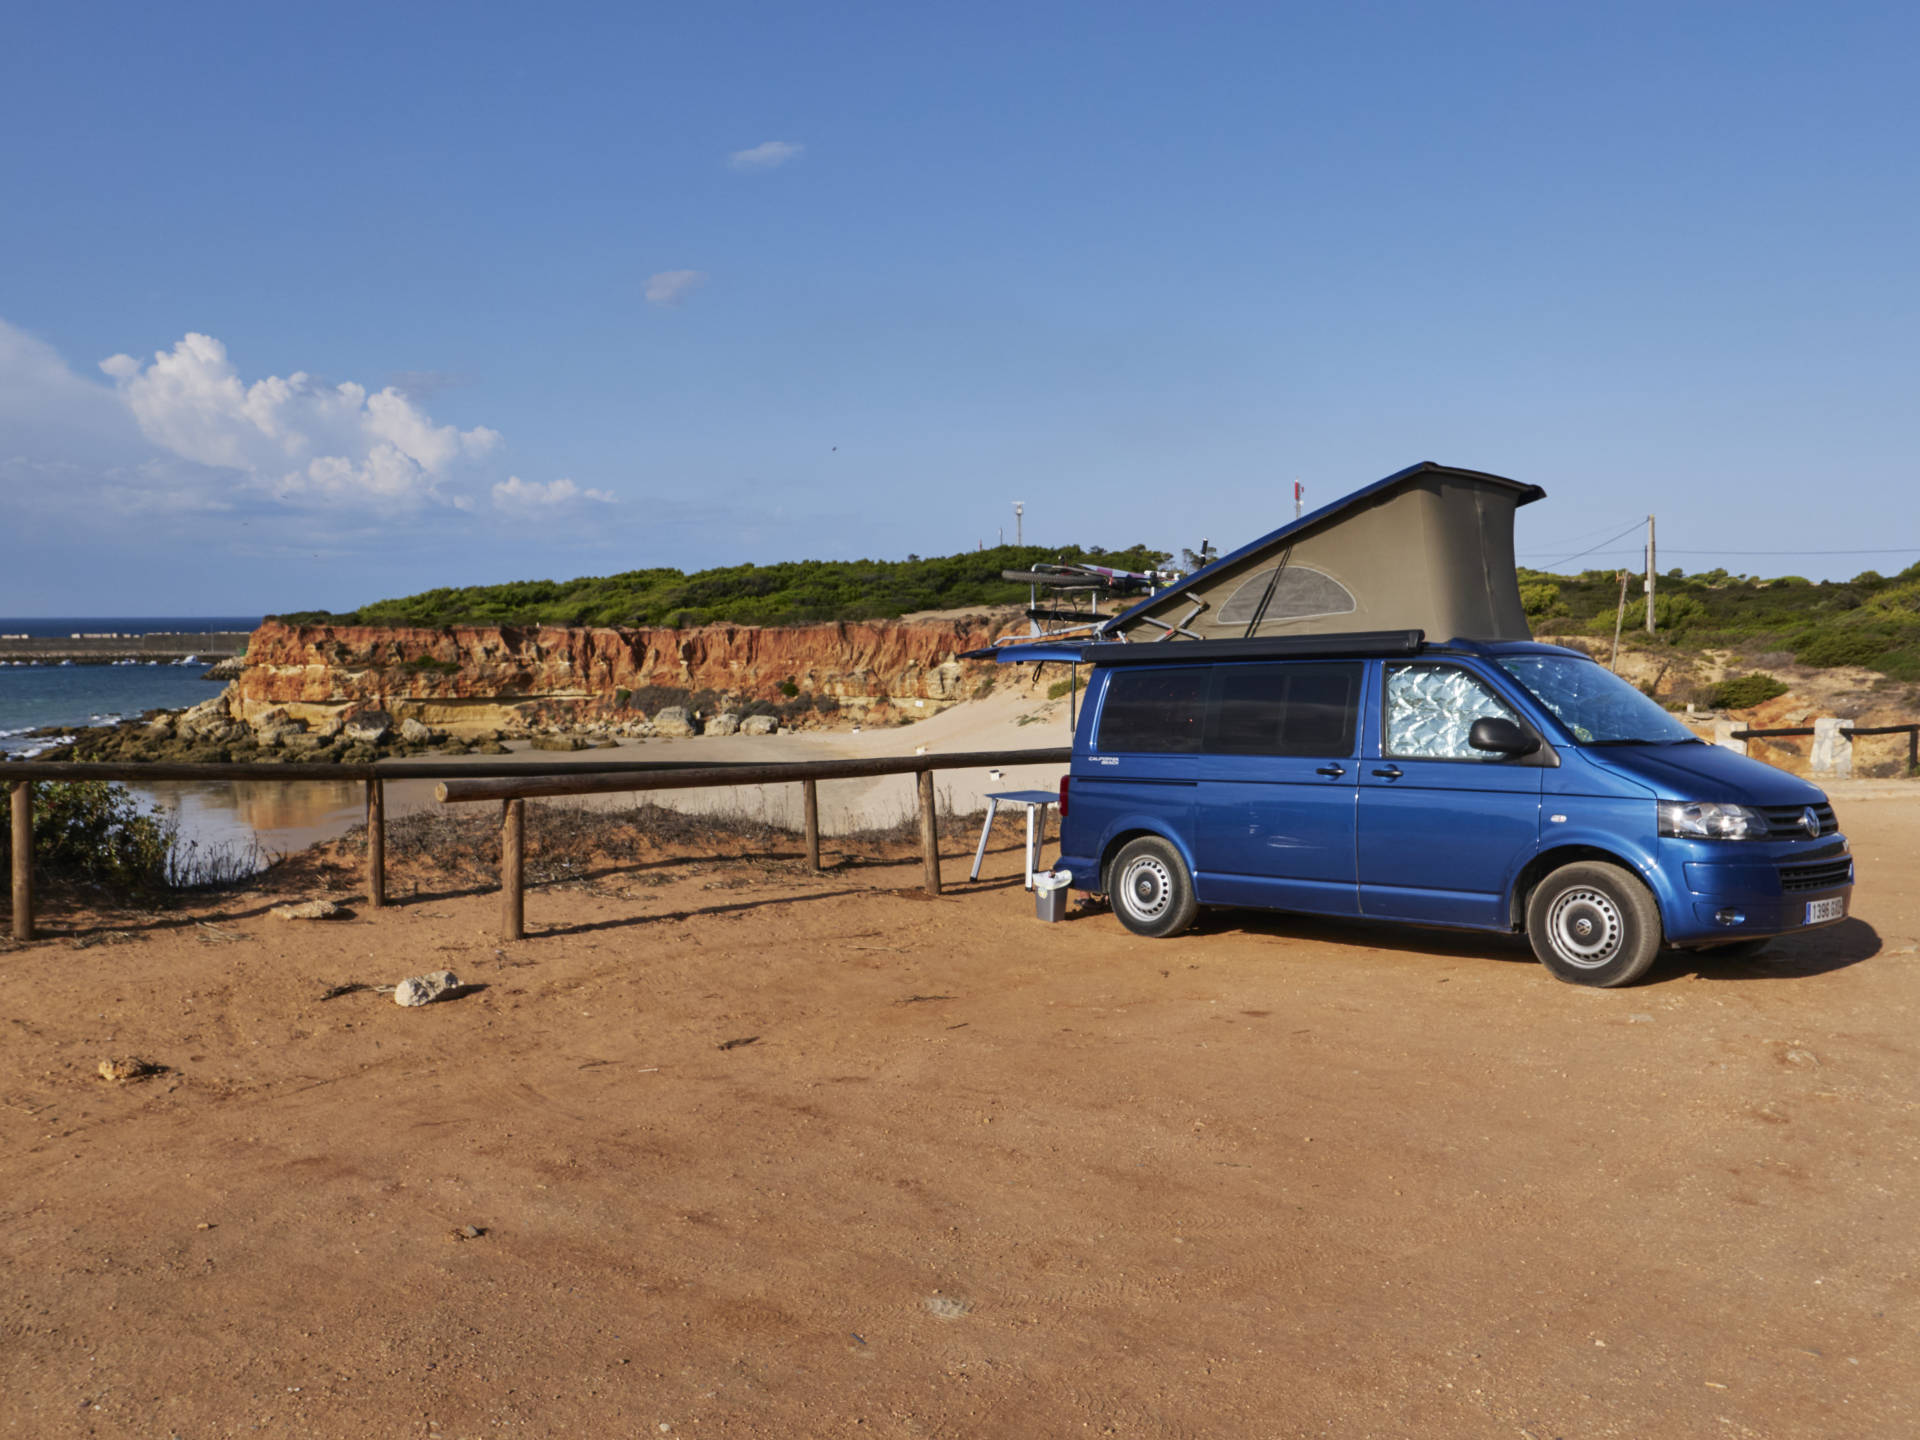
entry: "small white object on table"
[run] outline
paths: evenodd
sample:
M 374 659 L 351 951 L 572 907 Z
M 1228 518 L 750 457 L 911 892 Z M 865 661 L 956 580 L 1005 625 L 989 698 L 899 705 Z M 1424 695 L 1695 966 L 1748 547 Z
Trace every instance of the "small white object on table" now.
M 1044 790 L 1021 790 L 989 793 L 987 813 L 969 880 L 978 880 L 990 831 L 1000 804 L 1019 805 L 1026 809 L 1025 889 L 1032 890 L 1037 866 L 1037 851 L 1044 838 L 1045 811 L 1059 802 L 1057 792 Z M 1039 824 L 1036 830 L 1036 812 L 1039 817 Z

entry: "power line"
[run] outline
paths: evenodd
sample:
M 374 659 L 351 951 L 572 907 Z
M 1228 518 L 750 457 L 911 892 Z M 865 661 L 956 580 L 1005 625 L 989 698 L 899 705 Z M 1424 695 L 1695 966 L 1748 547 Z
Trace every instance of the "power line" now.
M 1568 537 L 1559 542 L 1542 542 L 1530 548 L 1527 553 L 1538 554 L 1563 549 L 1566 544 L 1579 544 L 1602 530 L 1609 530 L 1613 528 L 1611 523 L 1594 527 L 1590 530 L 1579 535 Z M 1629 524 L 1628 528 L 1637 527 L 1642 521 L 1637 519 Z
M 1592 553 L 1639 528 L 1645 523 L 1644 519 L 1636 519 L 1634 522 L 1616 534 L 1587 549 L 1551 562 L 1539 568 L 1549 569 Z
M 1760 550 L 1702 549 L 1690 549 L 1662 546 L 1660 553 L 1665 555 L 1726 556 L 1744 557 L 1752 556 L 1864 555 L 1920 553 L 1920 546 L 1896 547 L 1881 547 L 1865 549 Z M 1596 552 L 1588 550 L 1538 568 L 1548 568 Z M 1637 555 L 1645 553 L 1640 547 L 1605 552 L 1611 555 Z M 1527 554 L 1537 554 L 1542 552 L 1534 551 Z

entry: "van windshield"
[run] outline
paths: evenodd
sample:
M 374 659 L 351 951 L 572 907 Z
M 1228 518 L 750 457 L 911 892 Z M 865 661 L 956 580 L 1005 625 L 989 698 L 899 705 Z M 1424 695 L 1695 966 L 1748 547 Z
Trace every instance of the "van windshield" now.
M 1500 657 L 1497 662 L 1569 729 L 1582 744 L 1673 744 L 1696 740 L 1692 732 L 1647 696 L 1592 660 L 1564 655 L 1517 655 Z

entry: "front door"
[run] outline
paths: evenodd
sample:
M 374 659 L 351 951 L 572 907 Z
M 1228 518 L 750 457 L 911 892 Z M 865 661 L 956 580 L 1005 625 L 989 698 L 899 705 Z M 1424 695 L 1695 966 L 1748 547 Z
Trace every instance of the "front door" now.
M 1357 734 L 1365 669 L 1364 663 L 1279 662 L 1220 665 L 1216 670 L 1199 770 L 1196 823 L 1198 896 L 1203 903 L 1247 905 L 1339 915 L 1356 915 L 1355 808 L 1359 768 Z
M 1382 663 L 1381 727 L 1376 755 L 1360 762 L 1357 847 L 1360 912 L 1365 915 L 1464 926 L 1506 928 L 1506 895 L 1513 877 L 1538 846 L 1543 770 L 1534 758 L 1505 759 L 1471 748 L 1466 741 L 1473 721 L 1483 716 L 1505 717 L 1531 731 L 1532 727 L 1481 678 L 1454 663 Z

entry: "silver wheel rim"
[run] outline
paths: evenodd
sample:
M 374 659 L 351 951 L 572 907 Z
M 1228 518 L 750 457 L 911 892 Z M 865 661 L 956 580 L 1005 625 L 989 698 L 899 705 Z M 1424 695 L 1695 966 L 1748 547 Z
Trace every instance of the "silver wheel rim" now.
M 1173 895 L 1173 875 L 1165 862 L 1154 856 L 1142 855 L 1129 862 L 1123 870 L 1118 892 L 1129 914 L 1145 923 L 1160 918 L 1170 908 Z
M 1553 900 L 1547 919 L 1548 934 L 1556 954 L 1568 965 L 1583 970 L 1598 970 L 1616 959 L 1622 950 L 1625 937 L 1625 924 L 1619 908 L 1611 897 L 1592 887 L 1577 887 L 1564 892 Z

